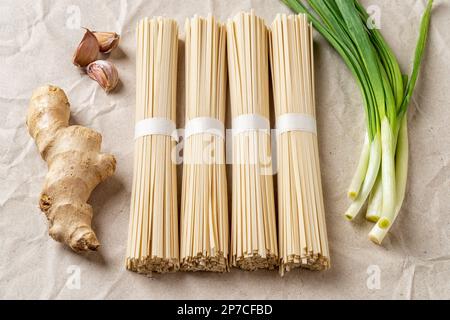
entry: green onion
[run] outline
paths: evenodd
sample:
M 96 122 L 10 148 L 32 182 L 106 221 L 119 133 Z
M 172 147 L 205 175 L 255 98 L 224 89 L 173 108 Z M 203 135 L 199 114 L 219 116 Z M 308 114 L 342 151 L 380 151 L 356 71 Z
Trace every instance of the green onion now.
M 348 193 L 352 203 L 345 215 L 347 219 L 352 220 L 359 214 L 369 198 L 369 203 L 366 218 L 376 224 L 370 235 L 370 239 L 380 245 L 399 213 L 404 200 L 407 182 L 408 162 L 408 144 L 407 111 L 417 80 L 426 44 L 430 22 L 433 0 L 428 0 L 428 4 L 421 23 L 419 38 L 415 54 L 412 73 L 409 78 L 402 74 L 396 57 L 378 29 L 369 29 L 366 24 L 370 17 L 358 0 L 307 0 L 308 6 L 302 0 L 281 0 L 297 13 L 303 13 L 307 15 L 315 27 L 338 52 L 356 79 L 362 94 L 367 125 L 367 132 L 362 153 Z
M 381 174 L 379 174 L 376 182 L 370 196 L 366 215 L 366 219 L 371 222 L 376 223 L 378 222 L 381 217 L 383 195 L 382 184 L 382 179 Z

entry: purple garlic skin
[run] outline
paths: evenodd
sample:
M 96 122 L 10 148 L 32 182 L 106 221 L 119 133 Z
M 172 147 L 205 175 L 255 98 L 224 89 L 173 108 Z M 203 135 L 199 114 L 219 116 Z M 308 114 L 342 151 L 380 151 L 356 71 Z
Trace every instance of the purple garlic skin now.
M 94 80 L 108 93 L 115 89 L 119 81 L 118 72 L 114 64 L 108 61 L 102 60 L 98 60 L 93 62 L 88 65 L 86 71 L 89 77 Z
M 100 47 L 96 37 L 90 30 L 86 29 L 86 31 L 73 56 L 72 62 L 75 66 L 84 68 L 97 59 L 98 55 L 100 51 Z
M 111 32 L 93 32 L 94 35 L 97 39 L 99 46 L 99 48 L 100 52 L 105 53 L 109 53 L 119 46 L 120 37 L 117 33 Z

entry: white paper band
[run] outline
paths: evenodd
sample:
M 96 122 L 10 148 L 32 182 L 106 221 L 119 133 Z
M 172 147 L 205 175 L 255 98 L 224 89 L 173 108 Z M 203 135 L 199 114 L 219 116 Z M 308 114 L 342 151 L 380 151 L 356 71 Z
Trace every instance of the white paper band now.
M 266 118 L 258 114 L 245 114 L 247 115 L 242 115 L 235 118 L 232 122 L 233 136 L 235 136 L 245 132 L 254 131 L 265 131 L 270 134 L 270 121 Z
M 165 118 L 150 118 L 139 121 L 137 124 L 136 122 L 135 131 L 135 139 L 147 136 L 156 135 L 170 136 L 176 141 L 178 141 L 178 134 L 176 128 L 176 124 L 169 119 Z
M 306 114 L 293 113 L 289 114 L 284 114 L 279 117 L 276 122 L 276 128 L 277 136 L 288 132 L 297 131 L 306 132 L 314 134 L 317 134 L 317 125 L 316 120 L 313 116 Z
M 184 138 L 185 140 L 194 135 L 207 133 L 208 134 L 215 135 L 225 140 L 225 127 L 223 123 L 219 120 L 214 118 L 204 117 L 199 118 L 195 118 L 187 122 L 185 129 Z

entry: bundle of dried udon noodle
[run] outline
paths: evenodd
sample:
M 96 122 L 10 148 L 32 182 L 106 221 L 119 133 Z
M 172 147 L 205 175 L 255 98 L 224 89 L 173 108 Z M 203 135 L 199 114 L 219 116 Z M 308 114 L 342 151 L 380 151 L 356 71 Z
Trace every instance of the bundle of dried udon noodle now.
M 176 130 L 175 121 L 178 36 L 178 29 L 177 24 L 174 20 L 163 18 L 157 18 L 151 19 L 145 18 L 138 23 L 137 32 L 137 45 L 136 68 L 137 77 L 136 90 L 136 135 L 134 169 L 128 244 L 126 265 L 127 269 L 141 273 L 149 274 L 153 272 L 172 272 L 179 270 L 179 250 L 176 166 L 171 156 L 176 143 L 172 133 Z
M 181 242 L 180 251 L 181 269 L 185 271 L 203 271 L 224 272 L 228 270 L 229 243 L 229 233 L 225 149 L 225 132 L 224 128 L 226 101 L 226 81 L 227 77 L 226 58 L 226 29 L 211 16 L 206 19 L 197 16 L 186 21 L 186 128 L 185 133 L 183 175 L 181 209 Z
M 233 121 L 233 134 L 232 151 L 233 155 L 232 190 L 231 261 L 232 265 L 247 270 L 253 270 L 263 268 L 274 269 L 278 263 L 278 255 L 272 169 L 269 111 L 269 83 L 268 32 L 263 20 L 252 13 L 240 13 L 227 23 L 228 53 L 232 117 Z
M 271 30 L 271 50 L 272 74 L 277 130 L 278 180 L 278 217 L 280 264 L 280 270 L 281 274 L 296 267 L 304 267 L 316 270 L 329 269 L 329 252 L 325 219 L 316 125 L 312 27 L 308 22 L 305 15 L 292 16 L 278 15 L 272 25 Z

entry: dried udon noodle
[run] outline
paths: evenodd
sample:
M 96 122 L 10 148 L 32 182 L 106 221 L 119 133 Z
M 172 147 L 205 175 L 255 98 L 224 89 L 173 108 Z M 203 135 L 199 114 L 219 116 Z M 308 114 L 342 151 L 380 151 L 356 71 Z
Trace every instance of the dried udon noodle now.
M 233 132 L 232 151 L 233 155 L 232 176 L 232 212 L 231 235 L 231 265 L 246 270 L 253 270 L 265 268 L 274 269 L 278 264 L 278 255 L 271 154 L 271 145 L 269 115 L 269 83 L 268 32 L 263 20 L 252 13 L 240 13 L 227 23 L 228 57 L 228 63 L 231 103 L 231 110 L 233 122 L 243 123 L 238 118 L 247 116 L 246 121 L 252 123 L 267 122 L 269 131 L 251 130 L 251 125 L 244 130 L 233 123 Z
M 176 167 L 172 157 L 172 151 L 175 147 L 176 142 L 170 135 L 156 134 L 137 137 L 135 144 L 135 157 L 128 244 L 126 264 L 127 269 L 145 274 L 171 272 L 179 270 L 179 250 Z M 177 54 L 178 48 L 178 29 L 177 24 L 174 20 L 163 18 L 145 18 L 138 23 L 137 36 L 136 72 L 137 76 L 136 91 L 136 123 L 146 119 L 169 120 L 175 123 L 176 101 Z
M 321 270 L 328 269 L 330 265 L 319 160 L 319 156 L 316 126 L 313 52 L 312 26 L 308 22 L 306 16 L 302 15 L 294 16 L 278 15 L 271 27 L 271 60 L 275 110 L 278 126 L 283 116 L 285 121 L 294 120 L 289 130 L 280 131 L 287 128 L 278 128 L 277 148 L 278 162 L 278 225 L 280 260 L 280 272 L 283 273 L 297 267 L 303 267 L 315 270 Z M 312 121 L 314 125 L 308 126 Z
M 224 272 L 228 270 L 229 260 L 229 233 L 224 129 L 226 102 L 226 82 L 227 78 L 226 55 L 226 29 L 210 15 L 207 19 L 196 17 L 187 20 L 185 28 L 186 34 L 185 46 L 186 58 L 186 134 L 188 134 L 189 124 L 193 124 L 194 134 L 185 137 L 181 209 L 181 222 L 180 226 L 181 242 L 180 248 L 181 270 L 186 271 L 201 271 Z M 206 127 L 210 121 L 218 121 L 222 129 Z

